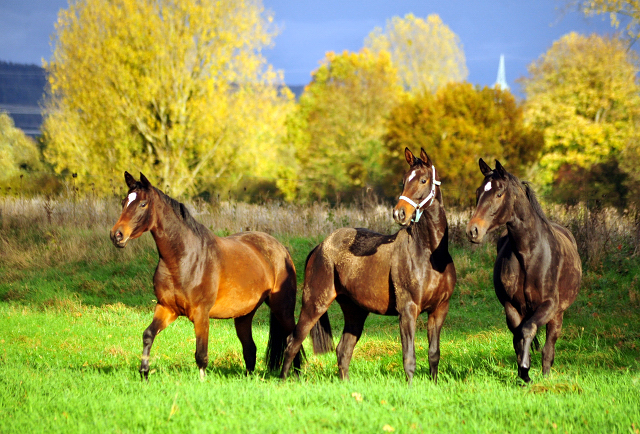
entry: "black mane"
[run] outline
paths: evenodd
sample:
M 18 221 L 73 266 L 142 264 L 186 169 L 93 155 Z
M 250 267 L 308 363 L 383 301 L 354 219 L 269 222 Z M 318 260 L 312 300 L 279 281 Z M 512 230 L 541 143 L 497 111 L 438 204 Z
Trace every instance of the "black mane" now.
M 177 217 L 193 232 L 200 237 L 205 237 L 209 230 L 203 225 L 194 219 L 185 205 L 167 195 L 163 192 L 155 187 L 152 188 L 157 192 L 159 197 L 167 204 L 171 207 Z
M 526 181 L 522 181 L 518 178 L 510 173 L 505 171 L 505 175 L 509 181 L 519 187 L 523 192 L 534 212 L 539 216 L 542 221 L 548 225 L 552 225 L 548 218 L 545 214 L 530 183 Z

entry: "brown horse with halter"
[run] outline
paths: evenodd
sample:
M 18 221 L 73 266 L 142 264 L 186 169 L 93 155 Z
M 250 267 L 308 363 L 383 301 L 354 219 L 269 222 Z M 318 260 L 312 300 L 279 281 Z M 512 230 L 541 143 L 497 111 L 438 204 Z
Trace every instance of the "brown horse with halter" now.
M 129 190 L 123 204 L 122 214 L 110 232 L 115 247 L 124 248 L 129 240 L 134 239 L 149 231 L 155 240 L 160 257 L 153 280 L 157 302 L 152 322 L 143 334 L 143 351 L 140 372 L 142 378 L 148 379 L 150 350 L 156 335 L 182 314 L 194 323 L 196 339 L 195 359 L 203 379 L 208 362 L 209 318 L 234 318 L 237 335 L 242 345 L 245 364 L 248 374 L 254 370 L 256 362 L 256 347 L 252 335 L 252 319 L 259 306 L 264 302 L 271 308 L 269 339 L 266 358 L 268 369 L 273 370 L 280 368 L 287 337 L 295 327 L 296 275 L 292 259 L 286 248 L 270 235 L 259 232 L 245 232 L 225 237 L 218 237 L 195 220 L 184 205 L 152 186 L 145 176 L 140 173 L 140 181 L 136 181 L 129 173 L 125 172 L 125 180 Z M 295 354 L 295 365 L 300 366 L 300 354 Z
M 412 380 L 416 366 L 414 342 L 417 316 L 422 312 L 428 312 L 429 365 L 432 378 L 436 382 L 440 355 L 439 341 L 441 328 L 449 309 L 449 301 L 456 282 L 455 268 L 448 250 L 448 227 L 436 170 L 423 148 L 418 159 L 406 148 L 405 156 L 410 168 L 404 176 L 404 187 L 402 195 L 393 212 L 394 220 L 405 227 L 393 235 L 383 235 L 364 229 L 343 228 L 332 233 L 310 253 L 307 259 L 300 317 L 286 350 L 281 377 L 286 378 L 293 359 L 300 349 L 303 341 L 311 330 L 314 349 L 317 353 L 332 351 L 333 344 L 327 310 L 333 300 L 337 300 L 343 312 L 345 323 L 342 337 L 336 349 L 340 378 L 348 379 L 349 364 L 356 344 L 362 333 L 365 321 L 369 313 L 399 316 L 404 368 L 408 382 Z
M 504 307 L 508 326 L 513 335 L 513 344 L 517 358 L 518 376 L 529 383 L 530 348 L 539 327 L 546 324 L 546 340 L 542 353 L 542 373 L 547 376 L 554 361 L 555 353 L 555 344 L 561 332 L 564 311 L 576 300 L 581 280 L 582 268 L 575 240 L 569 230 L 548 220 L 529 185 L 510 174 L 496 159 L 496 166 L 493 170 L 480 158 L 479 163 L 480 169 L 485 178 L 477 191 L 477 207 L 467 226 L 467 238 L 474 243 L 480 243 L 487 233 L 506 223 L 506 234 L 499 239 L 497 246 L 498 251 L 493 278 L 496 295 Z

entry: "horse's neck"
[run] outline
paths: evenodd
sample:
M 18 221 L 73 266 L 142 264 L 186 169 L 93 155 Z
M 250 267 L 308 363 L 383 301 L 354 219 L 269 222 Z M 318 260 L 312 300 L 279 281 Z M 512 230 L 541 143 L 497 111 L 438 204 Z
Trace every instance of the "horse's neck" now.
M 518 252 L 525 255 L 532 250 L 535 245 L 541 242 L 543 238 L 553 235 L 549 226 L 538 214 L 525 196 L 524 199 L 524 206 L 516 207 L 513 211 L 513 216 L 510 221 L 506 224 L 508 233 Z
M 189 249 L 200 248 L 203 244 L 197 235 L 192 232 L 180 218 L 176 215 L 171 206 L 158 197 L 155 203 L 159 203 L 154 223 L 150 231 L 156 243 L 159 254 L 162 259 L 168 262 L 175 261 L 179 262 L 188 253 L 185 247 L 189 245 Z
M 439 201 L 434 201 L 425 211 L 423 216 L 418 222 L 414 224 L 414 236 L 416 240 L 428 246 L 431 251 L 435 250 L 440 244 L 442 240 L 447 234 L 447 224 L 446 215 L 443 207 Z

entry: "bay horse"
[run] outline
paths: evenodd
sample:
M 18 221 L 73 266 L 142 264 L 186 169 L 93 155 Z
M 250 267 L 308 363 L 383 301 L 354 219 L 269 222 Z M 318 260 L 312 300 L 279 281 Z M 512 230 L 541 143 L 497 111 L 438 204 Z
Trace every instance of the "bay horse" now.
M 208 362 L 209 318 L 233 318 L 237 335 L 241 343 L 247 374 L 254 370 L 256 362 L 256 347 L 252 335 L 252 320 L 257 309 L 264 301 L 270 308 L 270 325 L 266 359 L 269 370 L 279 370 L 287 338 L 295 328 L 296 274 L 292 259 L 286 248 L 273 237 L 265 233 L 249 231 L 223 237 L 218 237 L 194 219 L 185 205 L 168 196 L 152 185 L 142 173 L 138 182 L 126 171 L 124 177 L 129 190 L 123 202 L 122 214 L 109 233 L 112 241 L 117 248 L 124 248 L 130 240 L 139 237 L 148 230 L 156 242 L 159 258 L 153 281 L 157 301 L 152 322 L 143 334 L 143 350 L 140 371 L 141 378 L 148 380 L 150 351 L 155 337 L 179 316 L 186 316 L 194 324 L 196 339 L 195 359 L 203 379 Z M 300 365 L 300 354 L 296 354 L 296 367 Z
M 506 233 L 499 238 L 497 245 L 497 258 L 494 266 L 493 279 L 496 294 L 505 311 L 507 325 L 513 335 L 513 345 L 517 357 L 518 377 L 529 383 L 530 348 L 539 327 L 546 324 L 546 340 L 542 352 L 542 374 L 548 375 L 555 358 L 555 344 L 561 332 L 564 312 L 575 300 L 579 290 L 582 274 L 582 267 L 575 239 L 569 230 L 549 220 L 544 213 L 530 185 L 511 174 L 497 161 L 493 170 L 480 158 L 479 165 L 484 178 L 476 193 L 477 202 L 475 211 L 467 226 L 467 238 L 474 243 L 480 243 L 487 233 L 506 223 Z
M 344 330 L 336 350 L 340 379 L 347 379 L 350 362 L 354 348 L 362 333 L 365 321 L 369 313 L 399 316 L 404 370 L 410 385 L 416 368 L 416 360 L 414 344 L 417 316 L 424 311 L 428 312 L 429 365 L 432 379 L 436 383 L 440 356 L 440 331 L 449 309 L 449 303 L 456 281 L 455 267 L 448 250 L 448 227 L 436 170 L 423 148 L 418 159 L 406 147 L 404 156 L 410 167 L 404 176 L 404 189 L 393 211 L 394 220 L 404 227 L 392 235 L 384 235 L 360 228 L 342 228 L 333 232 L 309 254 L 306 264 L 300 317 L 286 349 L 281 376 L 286 379 L 293 359 L 310 330 L 315 353 L 326 353 L 333 349 L 332 333 L 327 311 L 332 301 L 337 300 L 344 315 Z

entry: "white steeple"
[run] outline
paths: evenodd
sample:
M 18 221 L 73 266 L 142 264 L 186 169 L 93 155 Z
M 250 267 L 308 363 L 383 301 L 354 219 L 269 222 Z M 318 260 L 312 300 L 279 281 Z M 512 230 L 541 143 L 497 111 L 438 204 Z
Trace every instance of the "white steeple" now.
M 499 87 L 503 90 L 509 90 L 509 87 L 506 80 L 505 67 L 504 59 L 504 55 L 501 54 L 500 59 L 498 72 L 496 82 L 493 87 Z

